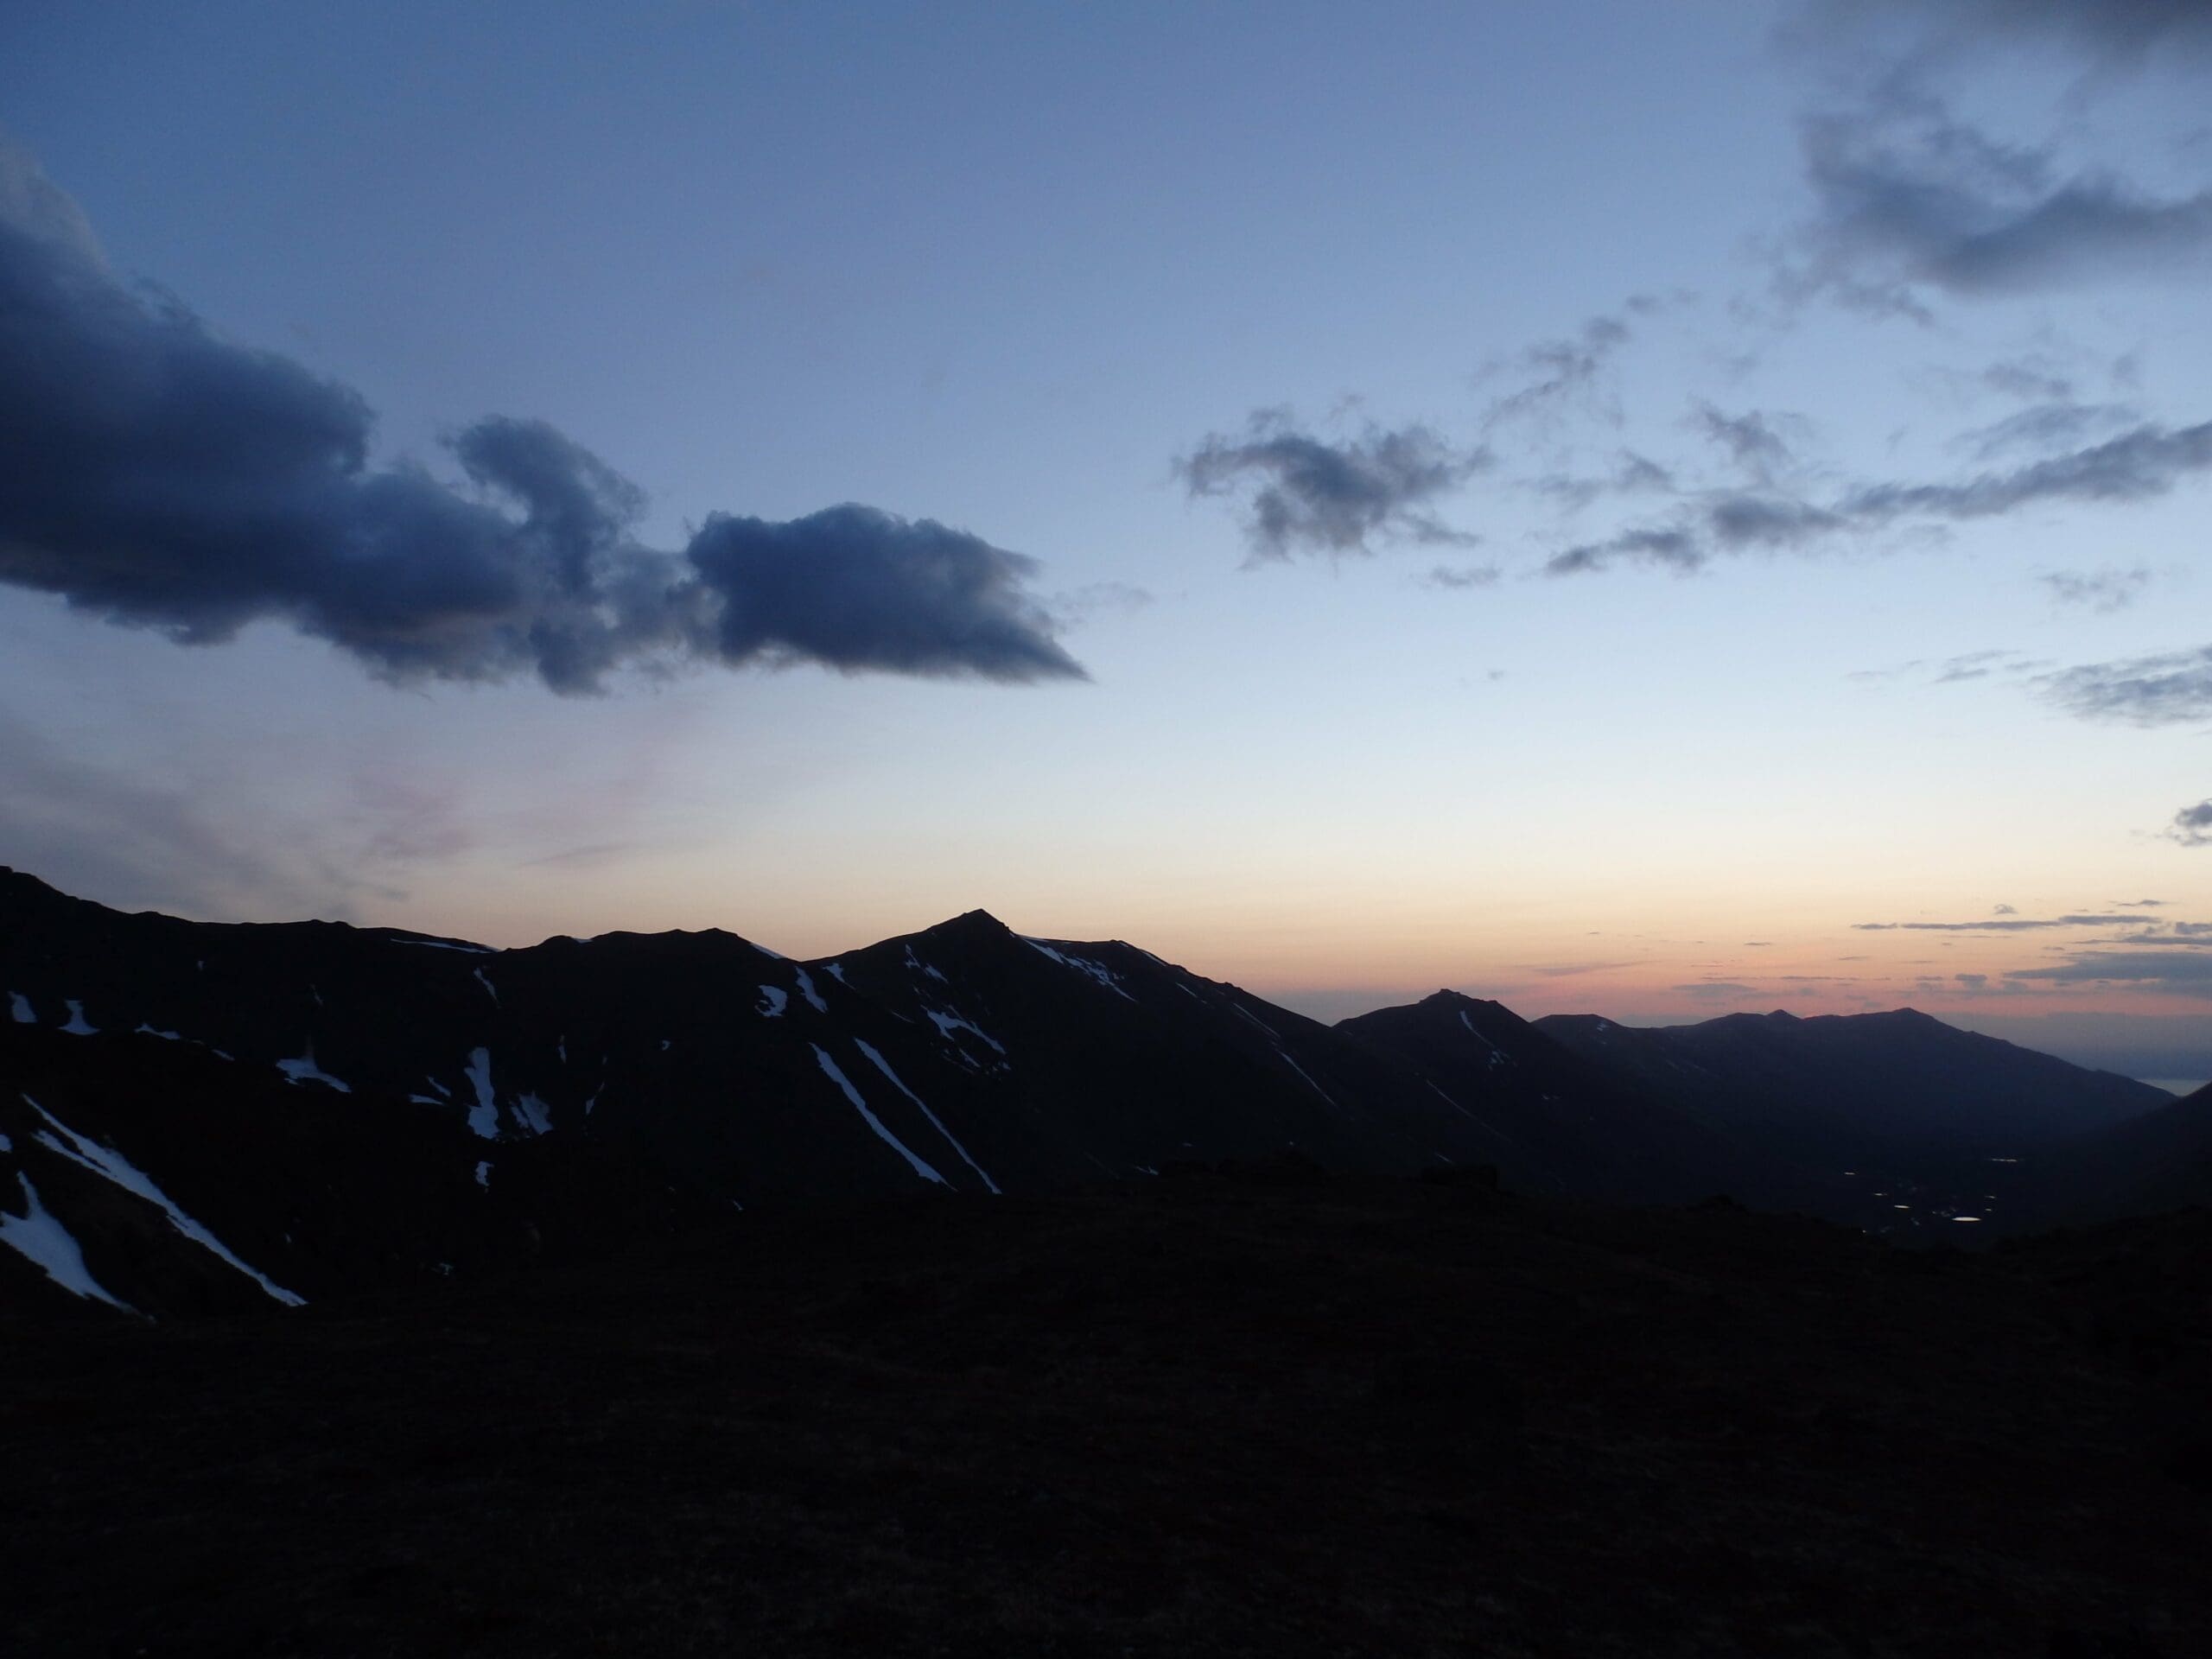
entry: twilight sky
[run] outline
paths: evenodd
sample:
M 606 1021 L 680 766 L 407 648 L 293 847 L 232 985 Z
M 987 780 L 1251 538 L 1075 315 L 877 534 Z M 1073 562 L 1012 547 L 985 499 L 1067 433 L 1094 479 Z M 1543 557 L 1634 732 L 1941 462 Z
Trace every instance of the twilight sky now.
M 609 929 L 724 926 L 792 954 L 827 953 L 981 906 L 1036 935 L 1122 938 L 1328 1018 L 1451 985 L 1516 1007 L 1649 1020 L 1914 1006 L 2142 1076 L 2212 1076 L 2212 662 L 2202 556 L 2212 456 L 2212 0 L 1977 0 L 1054 7 L 805 3 L 79 6 L 22 0 L 0 30 L 0 860 L 104 902 L 229 920 L 334 915 L 515 944 Z

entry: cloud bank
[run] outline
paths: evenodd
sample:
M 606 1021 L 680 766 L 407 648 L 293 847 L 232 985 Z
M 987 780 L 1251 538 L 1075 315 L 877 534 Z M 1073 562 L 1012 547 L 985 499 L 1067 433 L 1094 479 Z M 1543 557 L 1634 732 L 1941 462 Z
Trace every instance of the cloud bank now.
M 391 680 L 493 681 L 531 674 L 558 693 L 593 693 L 621 667 L 816 664 L 838 671 L 1022 682 L 1084 677 L 1026 586 L 1035 563 L 944 524 L 847 505 L 784 524 L 715 514 L 680 552 L 648 549 L 633 539 L 643 494 L 603 461 L 543 422 L 493 416 L 460 429 L 447 442 L 465 482 L 448 483 L 417 464 L 371 465 L 372 412 L 359 394 L 282 356 L 220 340 L 175 300 L 132 291 L 110 272 L 73 205 L 16 150 L 0 151 L 0 582 L 60 595 L 75 609 L 194 645 L 220 643 L 256 620 L 276 620 L 333 644 Z

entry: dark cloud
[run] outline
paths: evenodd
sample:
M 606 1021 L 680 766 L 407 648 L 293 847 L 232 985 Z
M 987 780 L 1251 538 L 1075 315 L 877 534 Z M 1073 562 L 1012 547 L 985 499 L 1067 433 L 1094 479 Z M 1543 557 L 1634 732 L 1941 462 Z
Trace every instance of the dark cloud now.
M 2168 836 L 2183 846 L 2196 847 L 2212 845 L 2212 798 L 2181 809 L 2176 813 L 2166 832 Z
M 1930 319 L 1929 296 L 1978 296 L 2037 291 L 2103 277 L 2190 272 L 2212 257 L 2212 189 L 2159 195 L 2106 167 L 2065 162 L 2055 147 L 2002 142 L 1953 115 L 1933 88 L 1950 73 L 1982 66 L 1990 38 L 2009 35 L 2089 48 L 2091 59 L 2112 67 L 2182 35 L 2212 44 L 2202 7 L 2034 3 L 1861 3 L 1814 6 L 1812 35 L 1832 35 L 1815 59 L 1858 85 L 1840 107 L 1806 120 L 1802 129 L 1804 169 L 1815 208 L 1783 278 L 1784 291 L 1827 293 L 1849 303 Z M 1882 18 L 1910 25 L 1899 30 L 1857 27 Z
M 2118 721 L 2145 727 L 2194 722 L 2212 718 L 2212 645 L 2193 650 L 2074 667 L 2041 677 L 2037 683 L 2041 692 L 2058 707 L 2081 718 Z
M 849 673 L 876 671 L 918 675 L 960 673 L 1007 682 L 1081 675 L 1082 671 L 1047 635 L 1043 613 L 1024 598 L 1020 583 L 1036 563 L 931 521 L 908 522 L 866 506 L 847 505 L 785 523 L 714 514 L 695 537 L 687 552 L 702 583 L 722 601 L 712 626 L 713 645 L 725 661 L 812 661 Z
M 2212 956 L 2150 951 L 2114 951 L 2082 954 L 2064 963 L 2045 967 L 2011 970 L 2005 976 L 2009 980 L 2024 982 L 2123 984 L 2194 996 L 2212 996 Z
M 1455 449 L 1428 428 L 1417 424 L 1393 429 L 1371 426 L 1357 439 L 1336 443 L 1300 429 L 1286 410 L 1255 411 L 1242 437 L 1211 435 L 1174 466 L 1192 499 L 1249 493 L 1246 528 L 1253 562 L 1287 559 L 1298 553 L 1369 554 L 1371 540 L 1401 539 L 1431 544 L 1472 545 L 1480 538 L 1447 526 L 1434 516 L 1429 505 L 1490 463 L 1487 451 Z
M 2212 47 L 2212 0 L 1826 0 L 1816 10 L 1832 22 L 1846 22 L 1869 18 L 1900 18 L 1935 32 L 1933 45 L 1959 49 L 2003 41 L 2050 41 L 2085 49 L 2098 56 L 2136 57 L 2155 47 Z
M 1853 924 L 1853 931 L 1895 931 L 1968 933 L 2011 932 L 2082 928 L 2128 923 L 2132 918 L 2117 914 L 2078 914 L 2044 918 L 2023 918 L 2012 916 L 1961 922 L 1910 922 Z
M 2130 606 L 2152 580 L 2148 569 L 2139 568 L 2087 573 L 2053 571 L 2038 578 L 2058 603 L 2081 607 L 2107 614 Z
M 2010 916 L 2018 915 L 2017 908 L 2012 905 L 2001 903 L 1993 907 L 1993 914 L 1999 916 Z
M 543 423 L 494 416 L 461 429 L 447 441 L 466 484 L 447 484 L 417 465 L 371 466 L 372 413 L 357 393 L 283 357 L 219 340 L 176 301 L 124 288 L 46 194 L 21 187 L 29 163 L 14 151 L 0 174 L 0 582 L 60 595 L 75 609 L 193 645 L 219 643 L 255 620 L 275 620 L 338 645 L 385 677 L 490 681 L 532 673 L 558 692 L 592 692 L 625 665 L 817 662 L 836 669 L 1020 680 L 1082 677 L 1022 585 L 1034 565 L 963 532 L 849 505 L 781 525 L 717 517 L 679 554 L 641 547 L 631 534 L 644 504 L 639 491 L 588 451 Z

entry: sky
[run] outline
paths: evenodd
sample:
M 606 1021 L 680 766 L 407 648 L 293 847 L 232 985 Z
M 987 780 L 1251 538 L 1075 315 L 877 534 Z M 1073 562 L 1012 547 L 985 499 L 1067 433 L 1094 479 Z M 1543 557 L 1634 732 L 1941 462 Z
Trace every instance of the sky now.
M 1672 1022 L 1743 1009 L 1840 1014 L 1902 1005 L 2144 1076 L 2212 1077 L 2212 651 L 2202 563 L 2212 461 L 2212 3 L 2203 0 L 1904 0 L 1347 5 L 108 4 L 20 0 L 0 16 L 0 861 L 104 903 L 234 921 L 327 916 L 519 945 L 552 934 L 720 925 L 792 955 L 825 955 L 981 906 L 1035 936 L 1122 938 L 1327 1019 L 1452 987 L 1516 1008 Z

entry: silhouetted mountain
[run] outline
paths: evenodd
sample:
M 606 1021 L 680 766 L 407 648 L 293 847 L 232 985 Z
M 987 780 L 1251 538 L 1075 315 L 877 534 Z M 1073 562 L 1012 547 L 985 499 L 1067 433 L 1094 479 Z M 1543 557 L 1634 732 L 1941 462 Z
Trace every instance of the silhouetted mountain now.
M 1854 1156 L 1874 1146 L 1972 1156 L 2006 1156 L 2112 1125 L 2171 1099 L 2147 1084 L 2084 1068 L 1999 1039 L 1961 1030 L 1910 1008 L 1858 1015 L 1735 1014 L 1691 1026 L 1636 1029 L 1591 1016 L 1548 1016 L 1536 1027 L 1591 1062 L 1711 1123 L 1791 1150 Z
M 2192 1205 L 2212 1207 L 2212 1085 L 2120 1123 L 2062 1143 L 2033 1162 L 2035 1220 L 2046 1224 L 2078 1224 L 2160 1213 Z
M 1579 1055 L 1502 1005 L 1444 989 L 1414 1004 L 1387 1008 L 1344 1020 L 1335 1028 L 1414 1067 L 1426 1084 L 1491 1137 L 1494 1160 L 1529 1185 L 1628 1198 L 1682 1199 L 1728 1190 L 1751 1202 L 1780 1203 L 1799 1185 L 1783 1166 L 1656 1091 L 1637 1087 Z
M 1389 1061 L 1312 1021 L 1123 946 L 1023 939 L 982 912 L 820 963 L 791 963 L 723 931 L 553 939 L 523 950 L 337 924 L 220 925 L 111 912 L 10 872 L 0 881 L 0 1291 L 59 1296 L 59 1282 L 150 1312 L 226 1306 L 239 1294 L 305 1295 L 444 1273 L 668 1224 L 704 1205 L 772 1207 L 943 1192 L 1034 1192 L 1156 1173 L 1165 1163 L 1297 1154 L 1344 1167 L 1405 1171 L 1481 1160 L 1490 1142 L 1471 1120 Z
M 1536 1027 L 1636 1092 L 1794 1166 L 1802 1176 L 1804 1209 L 1875 1231 L 1910 1236 L 1956 1235 L 1960 1219 L 1993 1234 L 2040 1223 L 2050 1216 L 2048 1163 L 2062 1143 L 2110 1128 L 2171 1100 L 2162 1090 L 1946 1025 L 1915 1009 L 1847 1016 L 1732 1015 L 1690 1026 L 1637 1029 L 1592 1016 L 1546 1016 Z
M 1935 1159 L 1966 1160 L 1960 1192 L 1991 1185 L 1984 1148 L 2044 1146 L 2168 1097 L 1908 1013 L 1852 1020 L 1733 1020 L 1657 1033 L 1579 1020 L 1539 1022 L 1451 992 L 1329 1027 L 1127 945 L 1023 938 L 982 912 L 815 963 L 791 962 L 721 931 L 553 939 L 521 950 L 340 923 L 226 926 L 115 912 L 0 871 L 0 1298 L 113 1300 L 148 1313 L 215 1311 L 594 1254 L 717 1211 L 843 1204 L 919 1194 L 1037 1193 L 1157 1174 L 1169 1166 L 1272 1160 L 1400 1175 L 1490 1165 L 1520 1188 L 1612 1199 L 1679 1202 L 1723 1191 L 1747 1203 L 1891 1226 L 1891 1182 L 1936 1189 Z M 1839 1158 L 1880 1151 L 1896 1172 L 1835 1173 Z M 1942 1198 L 1916 1190 L 1910 1225 Z

